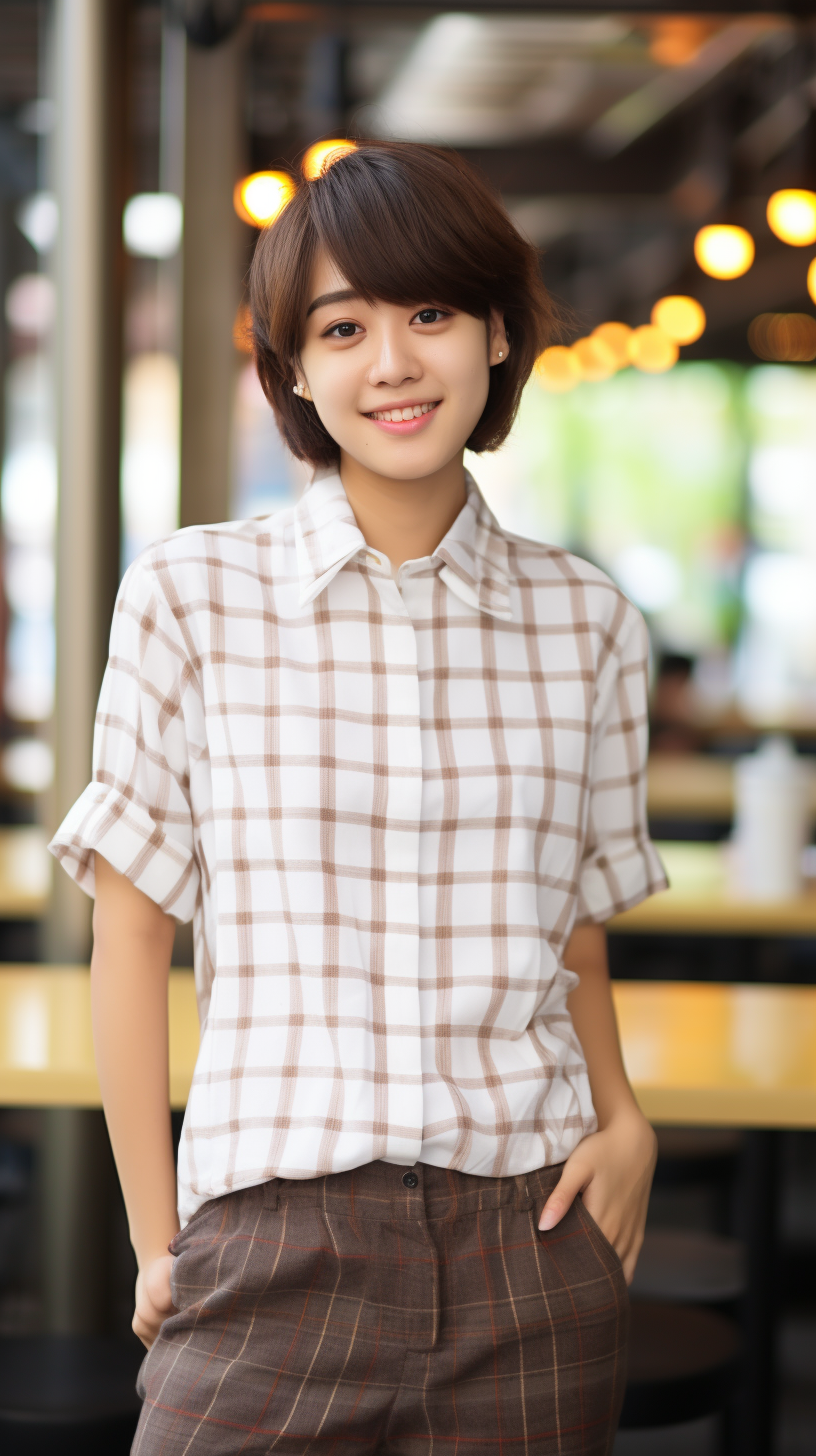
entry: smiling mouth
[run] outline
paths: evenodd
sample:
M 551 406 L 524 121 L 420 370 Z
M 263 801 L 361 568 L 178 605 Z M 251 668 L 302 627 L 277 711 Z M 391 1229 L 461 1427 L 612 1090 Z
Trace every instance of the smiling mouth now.
M 365 417 L 381 423 L 401 423 L 420 418 L 430 413 L 438 407 L 440 401 L 434 401 L 401 408 L 368 412 Z

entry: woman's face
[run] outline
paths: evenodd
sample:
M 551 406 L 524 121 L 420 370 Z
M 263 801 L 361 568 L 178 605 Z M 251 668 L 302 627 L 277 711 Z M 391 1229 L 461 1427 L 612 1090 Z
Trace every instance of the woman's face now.
M 487 399 L 490 367 L 507 359 L 508 347 L 501 316 L 494 312 L 489 322 L 421 298 L 413 304 L 367 303 L 354 292 L 329 258 L 321 257 L 314 266 L 297 379 L 307 387 L 318 416 L 343 453 L 378 474 L 395 479 L 418 479 L 440 470 L 460 453 L 483 411 Z

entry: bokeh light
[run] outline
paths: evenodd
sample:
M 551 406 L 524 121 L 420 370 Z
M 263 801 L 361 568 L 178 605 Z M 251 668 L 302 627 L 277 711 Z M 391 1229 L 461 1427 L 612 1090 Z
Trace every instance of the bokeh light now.
M 174 256 L 180 245 L 183 228 L 183 207 L 180 198 L 170 192 L 140 193 L 131 197 L 125 205 L 122 220 L 123 238 L 127 251 L 135 256 L 165 259 Z
M 654 306 L 651 312 L 651 323 L 679 345 L 691 344 L 701 337 L 705 329 L 706 323 L 705 311 L 696 299 L 682 295 L 662 297 Z
M 649 44 L 649 53 L 652 60 L 663 66 L 672 67 L 685 65 L 694 59 L 710 35 L 713 27 L 705 18 L 681 15 L 667 15 L 654 18 L 651 22 L 651 36 Z
M 750 268 L 755 256 L 755 245 L 751 234 L 744 228 L 732 225 L 710 225 L 702 228 L 697 232 L 694 242 L 694 255 L 699 266 L 708 275 L 718 279 L 731 279 L 741 276 Z
M 581 378 L 589 382 L 598 382 L 609 378 L 617 368 L 614 355 L 602 338 L 585 337 L 577 340 L 572 346 L 572 351 L 578 361 Z
M 816 257 L 810 263 L 807 274 L 807 286 L 808 292 L 812 300 L 816 303 Z
M 346 139 L 333 139 L 316 143 L 308 149 L 303 159 L 302 168 L 304 176 L 309 180 L 315 180 L 341 157 L 357 150 L 356 144 Z
M 748 341 L 753 352 L 761 359 L 772 362 L 810 362 L 816 358 L 816 319 L 809 315 L 801 313 L 762 313 L 752 321 L 748 329 Z
M 655 325 L 643 325 L 633 331 L 629 346 L 629 361 L 639 370 L 649 373 L 664 373 L 677 362 L 679 351 L 677 343 Z
M 279 171 L 264 171 L 249 175 L 236 184 L 233 196 L 235 210 L 243 221 L 260 228 L 267 226 L 274 222 L 294 194 L 296 187 L 294 180 L 288 173 Z
M 616 368 L 624 368 L 629 362 L 629 356 L 628 351 L 632 330 L 630 326 L 622 322 L 610 321 L 603 323 L 595 328 L 590 336 L 592 339 L 601 341 L 604 347 L 608 349 L 615 363 Z
M 7 322 L 13 331 L 24 337 L 41 338 L 47 335 L 53 323 L 56 312 L 56 290 L 53 280 L 45 273 L 26 273 L 18 276 L 7 290 L 5 301 L 5 314 Z
M 534 372 L 538 383 L 546 390 L 553 393 L 566 393 L 580 383 L 581 373 L 579 361 L 572 349 L 558 345 L 547 348 L 537 359 Z
M 233 326 L 233 344 L 238 352 L 251 356 L 254 352 L 253 330 L 251 312 L 247 304 L 242 303 L 237 310 Z
M 806 246 L 816 241 L 816 193 L 803 189 L 783 189 L 773 193 L 767 204 L 767 220 L 771 229 L 780 240 L 794 246 Z

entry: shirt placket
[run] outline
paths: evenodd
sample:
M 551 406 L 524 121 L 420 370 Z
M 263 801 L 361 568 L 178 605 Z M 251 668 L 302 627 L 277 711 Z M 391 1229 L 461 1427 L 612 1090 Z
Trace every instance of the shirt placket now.
M 422 781 L 422 758 L 417 643 L 413 623 L 394 578 L 375 569 L 372 574 L 382 607 L 387 713 L 387 801 L 384 833 L 385 897 L 385 923 L 382 930 L 386 1052 L 389 1107 L 385 1161 L 403 1164 L 415 1163 L 420 1153 L 424 1120 L 419 983 L 419 870 Z

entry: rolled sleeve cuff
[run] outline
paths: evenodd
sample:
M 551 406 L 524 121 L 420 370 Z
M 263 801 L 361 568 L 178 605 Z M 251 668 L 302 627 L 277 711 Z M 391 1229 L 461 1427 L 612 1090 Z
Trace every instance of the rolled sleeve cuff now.
M 633 907 L 651 895 L 668 888 L 668 880 L 653 844 L 649 841 L 641 844 L 631 842 L 625 847 L 621 846 L 613 853 L 596 852 L 582 867 L 579 882 L 577 908 L 575 924 L 602 923 Z
M 94 852 L 98 851 L 109 863 L 179 923 L 191 921 L 194 912 L 199 884 L 199 874 L 192 850 L 173 838 L 140 806 L 115 789 L 94 781 L 76 801 L 49 844 L 48 849 L 83 890 L 91 896 L 95 895 Z

